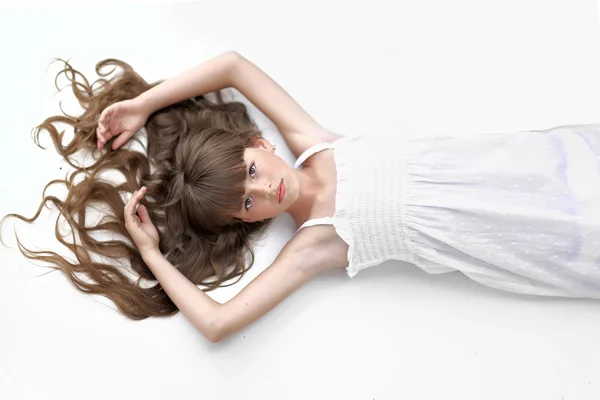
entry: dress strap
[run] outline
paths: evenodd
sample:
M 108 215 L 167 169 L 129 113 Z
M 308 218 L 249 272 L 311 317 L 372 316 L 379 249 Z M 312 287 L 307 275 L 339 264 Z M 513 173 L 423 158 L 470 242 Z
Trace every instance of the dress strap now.
M 300 167 L 309 157 L 316 153 L 326 149 L 330 149 L 334 148 L 335 144 L 334 142 L 322 142 L 324 143 L 319 143 L 310 147 L 302 153 L 295 163 L 294 168 L 296 169 Z
M 296 232 L 297 234 L 302 228 L 318 225 L 333 225 L 333 217 L 324 217 L 320 218 L 317 218 L 308 220 L 299 227 Z

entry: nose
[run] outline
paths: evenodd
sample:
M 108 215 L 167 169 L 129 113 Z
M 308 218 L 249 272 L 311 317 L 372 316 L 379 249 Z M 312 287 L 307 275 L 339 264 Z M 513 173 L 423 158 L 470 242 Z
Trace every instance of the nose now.
M 274 194 L 276 190 L 276 186 L 272 185 L 271 181 L 266 180 L 262 182 L 257 182 L 257 183 L 254 189 L 255 189 L 255 193 L 259 194 L 264 197 L 269 198 Z

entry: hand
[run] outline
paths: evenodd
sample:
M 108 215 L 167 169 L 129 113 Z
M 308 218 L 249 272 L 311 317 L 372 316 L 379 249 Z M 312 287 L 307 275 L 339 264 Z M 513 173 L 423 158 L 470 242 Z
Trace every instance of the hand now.
M 103 110 L 99 118 L 98 127 L 96 131 L 98 140 L 97 144 L 99 149 L 103 148 L 105 143 L 113 137 L 120 135 L 112 144 L 112 149 L 115 150 L 125 143 L 144 126 L 149 115 L 142 105 L 135 99 L 131 99 L 115 103 Z
M 159 235 L 157 229 L 151 221 L 147 208 L 142 204 L 139 205 L 136 216 L 136 206 L 146 193 L 146 187 L 143 187 L 136 191 L 124 208 L 125 226 L 139 251 L 143 255 L 153 250 L 158 249 L 159 243 Z

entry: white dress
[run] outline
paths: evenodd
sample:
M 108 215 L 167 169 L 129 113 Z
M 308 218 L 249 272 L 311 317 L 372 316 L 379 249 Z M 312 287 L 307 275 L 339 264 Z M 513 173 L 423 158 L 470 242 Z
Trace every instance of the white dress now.
M 524 294 L 575 297 L 600 298 L 600 124 L 560 126 L 546 130 L 471 135 L 467 137 L 445 136 L 397 139 L 387 142 L 365 137 L 345 137 L 334 142 L 313 146 L 298 158 L 295 167 L 299 168 L 306 159 L 318 151 L 332 148 L 337 171 L 336 209 L 334 215 L 307 221 L 298 230 L 317 224 L 332 224 L 338 234 L 349 246 L 347 273 L 351 278 L 365 268 L 393 259 L 409 262 L 432 274 L 459 271 L 477 282 L 493 288 Z

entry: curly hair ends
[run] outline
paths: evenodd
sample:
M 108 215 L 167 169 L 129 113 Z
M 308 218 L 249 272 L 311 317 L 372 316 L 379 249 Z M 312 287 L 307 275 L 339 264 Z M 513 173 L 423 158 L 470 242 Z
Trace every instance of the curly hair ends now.
M 65 61 L 55 80 L 64 75 L 83 111 L 80 116 L 58 115 L 49 117 L 33 130 L 34 141 L 40 148 L 39 139 L 42 133 L 49 134 L 56 150 L 74 170 L 67 178 L 50 181 L 44 189 L 42 202 L 31 219 L 18 214 L 7 214 L 0 222 L 0 227 L 11 217 L 30 223 L 36 220 L 46 204 L 51 203 L 59 209 L 54 235 L 60 243 L 76 255 L 75 263 L 52 251 L 34 251 L 24 246 L 17 236 L 18 247 L 26 258 L 50 264 L 49 268 L 62 271 L 76 288 L 85 293 L 101 295 L 111 300 L 123 315 L 137 320 L 149 317 L 174 315 L 178 310 L 147 267 L 125 228 L 123 210 L 125 205 L 124 194 L 133 192 L 143 185 L 148 189 L 143 201 L 160 234 L 160 250 L 174 266 L 196 285 L 203 285 L 206 291 L 220 287 L 235 278 L 241 278 L 255 260 L 251 242 L 264 232 L 271 220 L 247 223 L 231 217 L 241 203 L 246 175 L 243 156 L 245 148 L 251 145 L 250 137 L 259 138 L 261 134 L 251 120 L 244 105 L 238 102 L 224 103 L 218 93 L 215 103 L 201 96 L 171 105 L 152 114 L 145 125 L 147 136 L 146 154 L 128 149 L 110 150 L 112 139 L 103 150 L 97 150 L 95 130 L 102 110 L 116 102 L 135 97 L 161 82 L 149 84 L 126 63 L 116 59 L 106 59 L 97 63 L 96 72 L 99 78 L 90 85 L 86 77 Z M 99 204 L 105 206 L 101 220 L 95 225 L 86 224 L 86 210 Z M 51 185 L 63 185 L 69 190 L 65 200 L 45 194 Z M 92 153 L 93 165 L 80 166 L 73 157 L 80 151 Z M 125 179 L 121 184 L 100 178 L 107 171 L 118 171 Z M 58 124 L 65 124 L 73 129 L 74 137 L 63 145 L 64 131 L 59 132 Z M 59 231 L 60 218 L 66 220 L 72 240 L 68 241 Z M 109 233 L 109 240 L 103 240 L 93 237 L 94 232 Z M 132 276 L 119 261 L 130 263 Z M 112 67 L 111 71 L 103 72 L 107 67 Z

